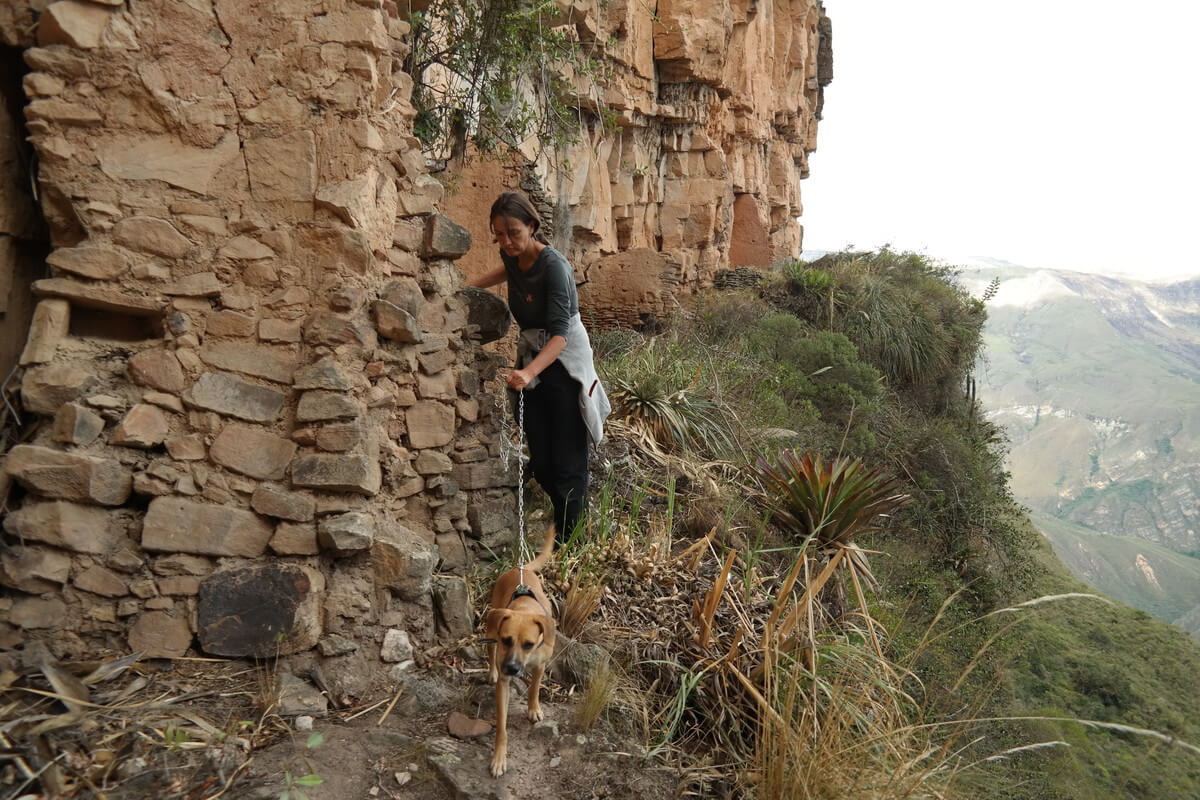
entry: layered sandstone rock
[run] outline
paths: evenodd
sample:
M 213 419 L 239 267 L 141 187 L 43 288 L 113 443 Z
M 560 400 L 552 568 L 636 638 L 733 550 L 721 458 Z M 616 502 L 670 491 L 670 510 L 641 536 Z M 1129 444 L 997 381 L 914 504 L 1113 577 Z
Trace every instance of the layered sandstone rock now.
M 603 42 L 608 77 L 603 85 L 580 87 L 586 103 L 616 120 L 615 131 L 593 124 L 566 153 L 543 154 L 530 169 L 505 168 L 494 162 L 474 160 L 453 181 L 458 190 L 443 201 L 445 212 L 470 228 L 477 242 L 489 242 L 487 212 L 498 192 L 520 186 L 540 201 L 556 245 L 571 258 L 590 318 L 605 324 L 646 325 L 672 308 L 676 297 L 710 285 L 718 270 L 741 266 L 766 267 L 779 259 L 798 256 L 802 240 L 800 182 L 808 173 L 808 154 L 815 150 L 823 87 L 832 77 L 830 25 L 819 0 L 662 0 L 653 6 L 633 0 L 562 0 L 563 17 L 585 41 Z M 459 263 L 470 276 L 497 264 L 493 249 L 479 246 Z
M 614 325 L 650 324 L 682 294 L 710 283 L 718 270 L 795 254 L 800 243 L 798 183 L 814 145 L 822 80 L 822 11 L 817 0 L 659 1 L 656 13 L 635 0 L 562 2 L 563 22 L 585 39 L 612 43 L 609 83 L 580 89 L 583 103 L 618 120 L 615 130 L 594 126 L 554 170 L 550 161 L 473 162 L 448 195 L 412 137 L 411 79 L 399 70 L 410 31 L 397 4 L 386 0 L 103 0 L 15 0 L 0 7 L 0 41 L 23 56 L 22 72 L 25 127 L 0 114 L 0 274 L 0 358 L 30 438 L 4 455 L 0 473 L 8 545 L 0 573 L 0 645 L 64 657 L 132 649 L 167 658 L 198 650 L 230 655 L 282 652 L 310 649 L 369 668 L 336 673 L 367 676 L 389 631 L 422 652 L 435 634 L 435 606 L 446 637 L 470 630 L 464 583 L 445 574 L 469 569 L 475 549 L 501 546 L 514 529 L 513 476 L 499 463 L 497 393 L 486 390 L 502 360 L 479 345 L 503 337 L 510 318 L 487 294 L 460 291 L 463 277 L 495 261 L 484 215 L 496 193 L 518 183 L 544 208 L 559 245 L 575 261 L 591 320 Z M 26 134 L 38 158 L 20 151 Z

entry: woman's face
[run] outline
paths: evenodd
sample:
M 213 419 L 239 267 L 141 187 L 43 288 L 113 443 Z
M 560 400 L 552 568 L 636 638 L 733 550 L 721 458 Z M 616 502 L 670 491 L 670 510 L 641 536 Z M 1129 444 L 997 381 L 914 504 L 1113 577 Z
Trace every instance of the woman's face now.
M 513 217 L 497 216 L 491 220 L 491 227 L 495 242 L 509 256 L 516 257 L 530 249 L 535 241 L 533 226 Z

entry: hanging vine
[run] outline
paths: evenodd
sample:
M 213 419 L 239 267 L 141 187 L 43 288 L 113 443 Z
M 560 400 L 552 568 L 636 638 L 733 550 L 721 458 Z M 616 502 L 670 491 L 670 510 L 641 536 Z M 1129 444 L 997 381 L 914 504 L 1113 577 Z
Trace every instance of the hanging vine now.
M 540 150 L 558 151 L 577 140 L 585 114 L 595 116 L 599 105 L 593 98 L 582 97 L 575 84 L 585 85 L 596 80 L 602 71 L 597 44 L 580 42 L 569 11 L 563 12 L 553 0 L 432 0 L 423 11 L 411 11 L 412 42 L 404 67 L 414 80 L 413 102 L 417 112 L 413 129 L 427 155 L 435 159 L 462 159 L 470 142 L 480 153 L 492 153 L 504 144 L 512 149 L 532 140 Z

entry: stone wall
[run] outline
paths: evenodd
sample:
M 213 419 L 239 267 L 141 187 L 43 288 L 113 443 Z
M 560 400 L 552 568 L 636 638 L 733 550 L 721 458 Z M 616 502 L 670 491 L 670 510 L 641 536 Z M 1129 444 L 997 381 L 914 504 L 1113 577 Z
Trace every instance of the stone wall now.
M 831 27 L 819 0 L 667 0 L 649 5 L 638 0 L 578 0 L 559 4 L 584 41 L 607 42 L 609 76 L 603 85 L 583 87 L 586 101 L 616 119 L 615 131 L 593 125 L 567 153 L 542 155 L 528 170 L 501 169 L 492 161 L 473 159 L 449 184 L 460 188 L 446 196 L 442 207 L 482 242 L 489 242 L 486 213 L 497 193 L 518 184 L 548 196 L 558 243 L 571 258 L 589 318 L 604 324 L 642 325 L 670 311 L 678 297 L 711 285 L 718 270 L 742 266 L 766 267 L 779 259 L 799 256 L 802 242 L 800 180 L 808 175 L 808 154 L 815 150 L 823 88 L 832 78 Z M 459 263 L 469 276 L 497 266 L 494 250 L 477 248 Z
M 498 464 L 494 407 L 480 388 L 497 367 L 472 338 L 456 259 L 471 245 L 466 231 L 435 211 L 443 193 L 411 137 L 410 81 L 398 69 L 408 29 L 393 3 L 332 0 L 20 0 L 0 13 L 0 36 L 24 56 L 25 125 L 39 162 L 36 178 L 52 249 L 30 289 L 37 306 L 19 358 L 23 440 L 2 457 L 5 546 L 0 553 L 0 645 L 35 659 L 47 649 L 57 658 L 131 649 L 153 656 L 316 654 L 377 666 L 389 631 L 388 658 L 404 660 L 436 639 L 467 635 L 471 626 L 462 579 L 477 540 L 512 531 L 511 479 Z M 368 680 L 371 669 L 340 670 L 345 680 Z
M 590 323 L 644 326 L 726 268 L 796 254 L 800 243 L 798 183 L 815 140 L 823 14 L 817 0 L 724 3 L 660 0 L 656 16 L 636 0 L 562 4 L 580 35 L 615 43 L 612 80 L 589 95 L 616 115 L 618 128 L 587 131 L 558 171 L 546 160 L 473 161 L 463 174 L 433 178 L 412 134 L 411 79 L 399 69 L 410 29 L 392 0 L 11 0 L 0 7 L 0 43 L 25 74 L 0 124 L 0 282 L 21 422 L 6 417 L 0 483 L 4 536 L 0 559 L 0 661 L 139 650 L 152 658 L 196 654 L 337 659 L 335 692 L 357 693 L 388 664 L 404 665 L 435 642 L 469 636 L 472 626 L 464 580 L 477 548 L 499 546 L 514 529 L 513 477 L 499 460 L 496 396 L 484 389 L 503 361 L 480 345 L 505 333 L 509 317 L 481 292 L 461 291 L 462 277 L 493 265 L 486 211 L 498 191 L 520 184 L 546 209 L 556 239 L 578 268 Z
M 18 363 L 33 312 L 34 301 L 27 287 L 44 272 L 44 259 L 48 249 L 47 236 L 33 192 L 31 174 L 35 169 L 33 151 L 26 141 L 21 121 L 25 98 L 20 77 L 25 71 L 19 47 L 5 47 L 0 39 L 0 101 L 0 186 L 5 188 L 0 194 L 0 382 L 8 378 Z

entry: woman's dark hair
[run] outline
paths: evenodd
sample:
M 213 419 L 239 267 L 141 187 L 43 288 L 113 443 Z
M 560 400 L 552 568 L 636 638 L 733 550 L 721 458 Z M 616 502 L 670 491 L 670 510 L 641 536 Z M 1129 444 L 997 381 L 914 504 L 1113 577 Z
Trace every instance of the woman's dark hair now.
M 541 219 L 535 208 L 526 196 L 519 192 L 509 191 L 501 194 L 492 205 L 489 217 L 489 222 L 499 217 L 507 217 L 516 219 L 523 223 L 532 227 L 534 238 L 545 245 L 550 243 L 541 230 Z

